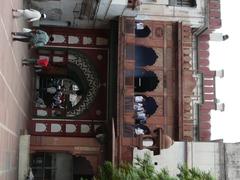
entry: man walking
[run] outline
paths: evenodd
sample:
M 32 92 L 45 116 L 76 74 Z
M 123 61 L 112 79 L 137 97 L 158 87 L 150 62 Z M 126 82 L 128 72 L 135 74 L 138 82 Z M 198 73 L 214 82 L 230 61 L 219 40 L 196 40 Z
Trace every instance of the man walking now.
M 32 47 L 41 47 L 47 44 L 49 40 L 49 38 L 48 34 L 44 31 L 40 30 L 35 30 L 37 31 L 25 32 L 12 32 L 13 40 L 14 41 L 28 42 L 31 43 Z
M 28 22 L 31 22 L 39 20 L 41 18 L 46 18 L 46 14 L 42 14 L 38 11 L 33 9 L 23 9 L 25 10 L 19 9 L 12 9 L 13 13 L 13 14 L 14 17 L 18 17 L 22 16 L 26 18 L 27 20 L 28 18 Z

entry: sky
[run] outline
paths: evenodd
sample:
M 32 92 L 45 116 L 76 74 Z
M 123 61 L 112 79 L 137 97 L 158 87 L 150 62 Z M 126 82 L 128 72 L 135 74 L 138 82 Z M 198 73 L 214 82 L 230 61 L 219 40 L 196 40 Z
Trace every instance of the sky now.
M 240 1 L 234 1 L 234 5 L 233 2 L 229 0 L 221 0 L 221 10 L 222 28 L 216 31 L 225 34 L 229 34 L 229 39 L 225 41 L 219 42 L 210 42 L 210 70 L 217 70 L 224 69 L 224 79 L 217 78 L 216 83 L 216 95 L 220 102 L 225 104 L 225 112 L 215 111 L 211 111 L 211 120 L 212 130 L 211 128 L 212 135 L 212 139 L 222 139 L 226 142 L 240 142 L 240 115 L 237 113 L 240 112 L 240 79 L 239 81 L 240 73 L 240 60 L 239 56 L 240 48 L 239 49 L 240 38 L 239 34 L 240 30 L 240 25 L 238 17 L 240 17 Z

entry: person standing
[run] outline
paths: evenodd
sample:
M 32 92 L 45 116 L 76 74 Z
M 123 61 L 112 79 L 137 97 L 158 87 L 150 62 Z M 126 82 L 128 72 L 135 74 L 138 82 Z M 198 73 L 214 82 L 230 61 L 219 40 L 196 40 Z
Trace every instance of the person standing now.
M 29 32 L 12 32 L 13 40 L 14 41 L 27 42 L 31 43 L 32 47 L 41 47 L 47 44 L 49 40 L 49 36 L 48 35 L 45 31 L 39 30 L 33 30 Z
M 143 111 L 144 111 L 143 104 L 141 103 L 135 103 L 134 105 L 134 109 L 136 112 Z
M 28 58 L 22 59 L 22 65 L 25 66 L 32 66 L 37 74 L 38 73 L 39 73 L 43 71 L 43 70 L 47 70 L 47 68 L 49 64 L 49 58 L 47 57 L 41 57 L 43 58 L 36 59 L 32 58 Z
M 136 95 L 135 97 L 134 95 L 134 102 L 137 103 L 143 103 L 145 101 L 145 97 L 144 97 L 140 95 Z
M 138 30 L 143 30 L 144 28 L 144 24 L 141 22 L 137 22 L 136 25 L 135 29 Z
M 46 18 L 46 14 L 42 14 L 38 11 L 33 9 L 23 9 L 25 10 L 19 9 L 12 9 L 13 13 L 13 14 L 14 17 L 18 17 L 22 16 L 26 18 L 27 20 L 28 18 L 28 22 L 31 22 L 39 20 L 40 18 L 44 18 L 44 19 Z
M 40 67 L 47 68 L 47 67 L 49 63 L 49 58 L 41 58 L 37 59 L 31 58 L 26 58 L 22 60 L 22 65 L 26 65 L 31 66 Z
M 145 124 L 147 119 L 147 116 L 145 112 L 143 111 L 141 112 L 136 112 L 135 117 L 136 123 L 139 124 Z

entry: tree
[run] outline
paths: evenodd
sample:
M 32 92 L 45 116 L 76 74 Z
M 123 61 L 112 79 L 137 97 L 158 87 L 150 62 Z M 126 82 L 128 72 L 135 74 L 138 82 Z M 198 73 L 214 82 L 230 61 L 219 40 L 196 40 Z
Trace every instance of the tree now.
M 170 176 L 170 175 L 167 169 L 164 169 L 159 172 L 156 171 L 153 164 L 152 165 L 151 159 L 149 154 L 145 154 L 143 159 L 142 159 L 138 157 L 136 158 L 136 162 L 134 165 L 126 163 L 122 164 L 118 167 L 113 166 L 111 162 L 107 162 L 100 168 L 99 175 L 95 178 L 98 180 L 111 180 L 109 179 L 116 180 L 215 180 L 215 178 L 209 173 L 211 172 L 204 172 L 196 168 L 189 169 L 187 166 L 179 166 L 180 171 L 177 175 L 177 177 Z
M 178 167 L 180 171 L 180 172 L 177 176 L 179 180 L 215 180 L 215 179 L 211 174 L 210 172 L 205 172 L 200 170 L 196 168 L 188 169 L 186 165 L 184 166 L 180 166 Z

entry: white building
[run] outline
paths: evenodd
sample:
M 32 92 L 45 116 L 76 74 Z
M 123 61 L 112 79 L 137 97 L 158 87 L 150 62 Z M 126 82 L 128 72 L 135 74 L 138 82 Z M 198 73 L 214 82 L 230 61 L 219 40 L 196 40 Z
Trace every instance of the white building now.
M 176 142 L 168 149 L 163 149 L 160 155 L 154 156 L 152 151 L 146 150 L 147 149 L 141 150 L 134 149 L 134 157 L 138 156 L 143 157 L 144 153 L 148 153 L 151 155 L 153 163 L 157 169 L 155 170 L 160 170 L 164 168 L 168 169 L 171 175 L 176 175 L 178 172 L 178 165 L 186 164 L 190 168 L 195 167 L 207 172 L 210 171 L 213 176 L 214 176 L 219 180 L 236 180 L 240 179 L 240 143 L 233 143 L 211 142 Z

